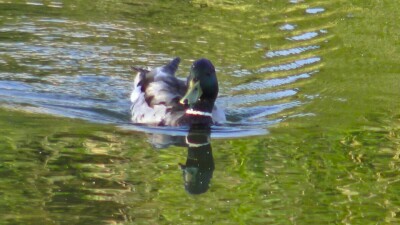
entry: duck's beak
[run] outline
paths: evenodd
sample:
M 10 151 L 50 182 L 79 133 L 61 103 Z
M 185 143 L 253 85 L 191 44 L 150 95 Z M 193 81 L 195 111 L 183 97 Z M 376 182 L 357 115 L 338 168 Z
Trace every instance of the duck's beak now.
M 180 101 L 181 104 L 186 105 L 192 106 L 195 104 L 202 94 L 202 91 L 200 85 L 200 81 L 194 82 L 192 79 L 189 83 L 188 89 L 186 93 L 182 99 Z

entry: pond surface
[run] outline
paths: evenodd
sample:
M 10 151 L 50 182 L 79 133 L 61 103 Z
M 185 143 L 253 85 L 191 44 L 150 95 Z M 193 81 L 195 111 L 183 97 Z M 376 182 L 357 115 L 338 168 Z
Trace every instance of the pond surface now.
M 400 7 L 395 1 L 353 1 L 279 0 L 265 1 L 225 0 L 162 1 L 114 0 L 94 1 L 70 0 L 0 0 L 0 220 L 5 224 L 391 224 L 400 223 L 400 63 L 400 26 L 398 22 Z M 178 76 L 186 77 L 192 62 L 201 57 L 209 58 L 216 66 L 220 89 L 218 103 L 226 109 L 228 123 L 200 134 L 188 132 L 187 128 L 160 128 L 140 126 L 130 123 L 129 98 L 134 75 L 129 66 L 156 67 L 164 64 L 176 56 L 182 57 Z M 202 174 L 194 188 L 188 182 L 197 173 Z

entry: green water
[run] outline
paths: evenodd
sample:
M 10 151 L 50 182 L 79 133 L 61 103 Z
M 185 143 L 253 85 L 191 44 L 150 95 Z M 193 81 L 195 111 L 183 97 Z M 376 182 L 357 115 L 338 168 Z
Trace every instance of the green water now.
M 400 224 L 400 106 L 399 25 L 400 7 L 395 1 L 274 1 L 149 1 L 123 0 L 93 1 L 65 0 L 0 1 L 0 224 Z M 215 63 L 220 83 L 219 103 L 225 107 L 230 121 L 246 127 L 260 126 L 268 131 L 266 135 L 230 137 L 227 133 L 211 140 L 212 151 L 215 167 L 208 192 L 197 195 L 187 193 L 179 164 L 184 164 L 188 155 L 187 147 L 172 146 L 156 150 L 152 144 L 153 136 L 129 128 L 129 95 L 133 75 L 129 70 L 129 66 L 158 66 L 179 55 L 183 60 L 179 73 L 184 77 L 192 61 L 200 57 L 207 57 Z

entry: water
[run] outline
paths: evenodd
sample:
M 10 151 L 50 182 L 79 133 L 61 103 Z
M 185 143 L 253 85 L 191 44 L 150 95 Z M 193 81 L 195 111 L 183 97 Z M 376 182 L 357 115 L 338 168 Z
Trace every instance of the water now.
M 249 1 L 108 1 L 94 2 L 74 0 L 44 0 L 10 1 L 0 0 L 0 199 L 0 217 L 3 224 L 212 224 L 398 224 L 400 204 L 397 191 L 399 187 L 400 100 L 398 38 L 400 29 L 397 20 L 400 10 L 395 2 L 335 1 L 269 1 L 264 3 Z M 211 129 L 211 134 L 203 133 L 196 146 L 188 147 L 188 128 L 160 128 L 131 124 L 129 120 L 129 96 L 134 76 L 129 66 L 161 66 L 176 56 L 182 57 L 178 75 L 185 78 L 192 61 L 205 56 L 215 64 L 220 85 L 219 104 L 226 108 L 228 123 Z M 206 171 L 202 181 L 211 183 L 203 194 L 192 194 L 185 183 L 197 171 Z M 202 165 L 195 165 L 190 159 L 197 158 Z

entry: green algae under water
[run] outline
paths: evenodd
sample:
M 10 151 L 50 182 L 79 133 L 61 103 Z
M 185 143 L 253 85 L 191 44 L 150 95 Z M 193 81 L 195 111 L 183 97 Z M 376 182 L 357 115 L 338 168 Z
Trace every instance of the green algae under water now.
M 0 224 L 344 224 L 400 224 L 400 172 L 400 85 L 399 22 L 400 8 L 397 3 L 389 1 L 269 1 L 262 3 L 255 1 L 97 1 L 0 1 Z M 129 123 L 129 94 L 133 77 L 128 66 L 160 66 L 174 56 L 180 56 L 183 60 L 179 73 L 184 76 L 192 60 L 204 56 L 210 58 L 216 66 L 220 83 L 220 103 L 226 107 L 229 119 L 247 126 L 262 126 L 269 131 L 266 135 L 211 139 L 215 167 L 208 192 L 198 195 L 189 194 L 185 189 L 180 165 L 187 161 L 188 149 L 179 145 L 157 150 L 151 144 L 155 137 L 141 132 L 122 128 L 116 124 Z

